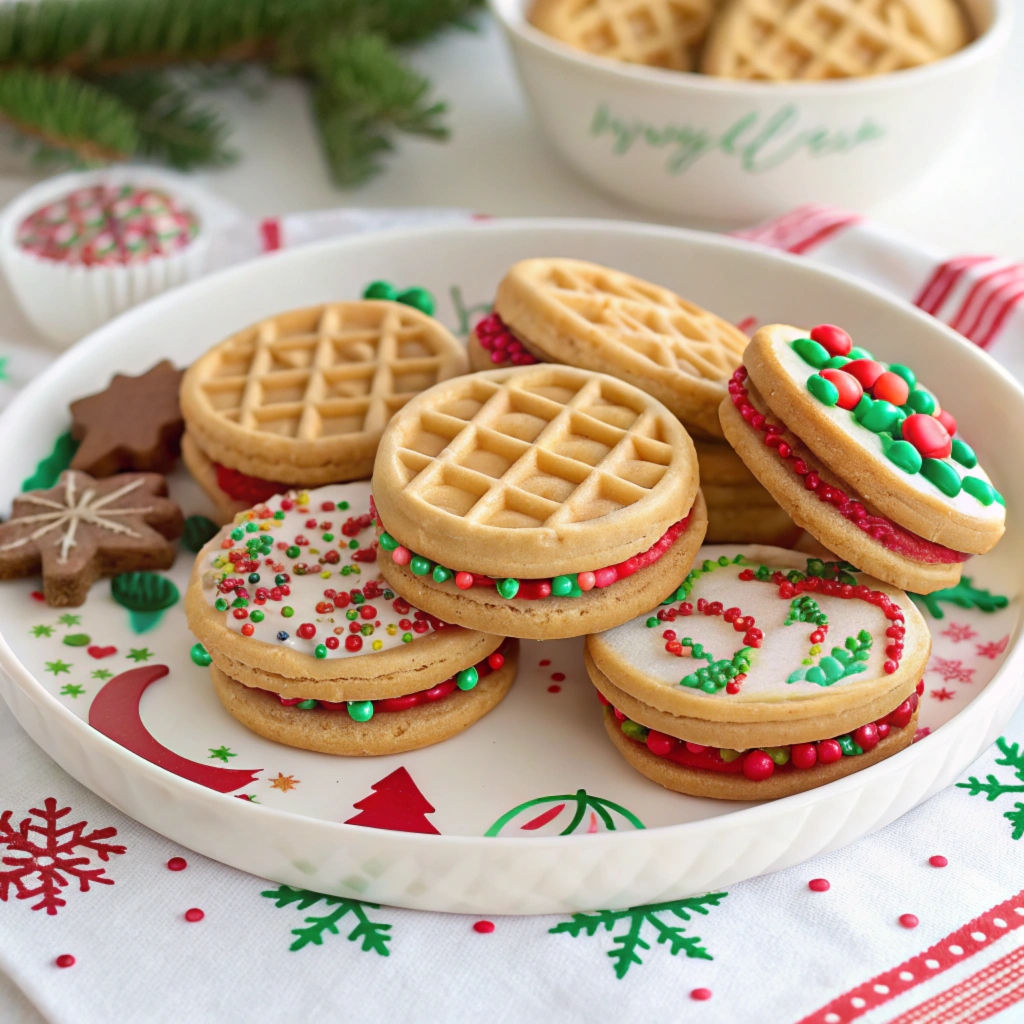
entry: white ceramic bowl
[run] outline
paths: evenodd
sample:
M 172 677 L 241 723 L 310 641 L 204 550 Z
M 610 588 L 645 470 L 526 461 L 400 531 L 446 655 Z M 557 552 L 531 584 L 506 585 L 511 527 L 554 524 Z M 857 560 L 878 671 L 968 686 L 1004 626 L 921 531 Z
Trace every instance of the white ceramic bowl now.
M 904 189 L 922 175 L 968 129 L 985 98 L 1010 33 L 1012 0 L 964 0 L 978 38 L 953 56 L 919 68 L 875 77 L 810 83 L 740 82 L 613 61 L 574 50 L 534 28 L 525 18 L 532 0 L 489 0 L 509 39 L 523 84 L 540 125 L 554 149 L 585 178 L 622 201 L 721 226 L 748 223 L 810 201 L 861 210 Z

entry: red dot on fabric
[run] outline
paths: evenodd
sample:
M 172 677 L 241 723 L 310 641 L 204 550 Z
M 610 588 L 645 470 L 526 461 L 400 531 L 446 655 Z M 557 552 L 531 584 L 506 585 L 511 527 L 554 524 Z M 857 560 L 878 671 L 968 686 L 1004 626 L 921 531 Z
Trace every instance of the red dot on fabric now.
M 63 954 L 56 957 L 55 964 L 60 968 L 67 968 L 72 966 L 75 964 L 76 960 L 74 956 L 70 954 Z
M 187 866 L 187 862 L 185 858 L 178 856 L 171 858 L 167 863 L 168 869 L 172 871 L 179 871 L 184 870 Z
M 919 923 L 919 920 L 917 916 L 913 914 L 904 914 L 899 917 L 899 922 L 904 928 L 911 929 L 917 927 Z
M 564 681 L 566 677 L 564 673 L 556 672 L 551 674 L 551 678 L 553 681 L 558 682 Z
M 691 999 L 699 1001 L 705 1001 L 712 998 L 712 992 L 709 988 L 696 988 L 690 992 Z
M 555 684 L 551 684 L 547 689 L 549 693 L 557 693 L 561 692 L 561 686 Z
M 205 916 L 205 914 L 203 910 L 199 908 L 191 908 L 186 911 L 184 916 L 186 921 L 191 922 L 197 922 L 203 920 Z
M 934 855 L 929 858 L 929 864 L 934 867 L 941 868 L 948 865 L 948 860 L 945 856 L 939 855 Z
M 38 591 L 32 591 L 30 596 L 34 600 L 41 602 L 45 601 L 45 596 L 42 592 Z
M 539 662 L 539 667 L 545 667 L 550 665 L 551 663 L 550 659 L 544 659 Z
M 479 920 L 473 924 L 473 930 L 478 933 L 483 934 L 489 934 L 495 931 L 495 927 L 494 923 L 488 920 Z
M 813 891 L 818 892 L 828 891 L 830 888 L 830 884 L 828 880 L 823 878 L 816 878 L 808 881 L 808 888 Z

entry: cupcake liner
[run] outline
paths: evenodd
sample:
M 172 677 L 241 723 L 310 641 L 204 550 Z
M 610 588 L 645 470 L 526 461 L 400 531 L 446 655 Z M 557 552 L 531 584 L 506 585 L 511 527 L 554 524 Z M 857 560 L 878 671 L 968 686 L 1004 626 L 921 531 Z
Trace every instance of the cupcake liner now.
M 211 238 L 216 230 L 237 215 L 226 203 L 194 186 L 180 175 L 138 167 L 122 167 L 57 176 L 27 190 L 0 212 L 0 258 L 10 286 L 23 313 L 37 331 L 60 347 L 66 347 L 127 309 L 163 291 L 202 275 L 208 268 Z M 40 256 L 17 244 L 18 227 L 31 213 L 79 189 L 100 185 L 159 189 L 182 201 L 196 216 L 199 225 L 195 237 L 177 252 L 152 255 L 138 263 L 102 265 L 71 264 Z

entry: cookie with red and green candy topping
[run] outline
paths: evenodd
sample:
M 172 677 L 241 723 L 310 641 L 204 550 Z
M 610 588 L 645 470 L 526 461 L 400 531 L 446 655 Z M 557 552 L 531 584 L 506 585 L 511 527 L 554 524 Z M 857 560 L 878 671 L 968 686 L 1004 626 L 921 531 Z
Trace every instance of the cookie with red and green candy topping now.
M 1005 506 L 968 443 L 957 434 L 956 420 L 918 380 L 913 367 L 879 362 L 869 351 L 854 346 L 848 334 L 836 325 L 820 325 L 809 332 L 789 326 L 771 325 L 758 331 L 744 353 L 744 365 L 735 372 L 719 412 L 726 437 L 753 473 L 795 521 L 841 557 L 884 580 L 913 592 L 926 593 L 957 584 L 966 558 L 992 550 L 1004 532 Z
M 931 649 L 931 637 L 922 616 L 906 594 L 841 562 L 827 562 L 787 550 L 764 546 L 711 545 L 702 549 L 693 568 L 673 597 L 652 614 L 586 638 L 586 667 L 605 707 L 605 728 L 631 766 L 665 787 L 686 794 L 736 800 L 770 799 L 819 786 L 897 752 L 913 740 L 919 687 Z
M 191 652 L 198 665 L 209 665 L 215 689 L 226 709 L 250 729 L 269 739 L 297 747 L 344 755 L 386 754 L 414 749 L 455 736 L 498 704 L 514 681 L 518 651 L 516 641 L 447 624 L 407 604 L 378 574 L 369 484 L 357 483 L 283 494 L 238 516 L 199 551 L 184 603 L 189 626 L 199 641 Z

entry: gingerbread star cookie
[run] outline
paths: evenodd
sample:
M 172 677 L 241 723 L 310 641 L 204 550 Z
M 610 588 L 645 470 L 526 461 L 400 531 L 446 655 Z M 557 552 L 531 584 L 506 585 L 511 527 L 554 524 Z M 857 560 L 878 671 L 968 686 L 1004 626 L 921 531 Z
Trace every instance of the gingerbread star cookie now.
M 184 522 L 179 507 L 167 498 L 166 480 L 158 474 L 124 474 L 102 481 L 73 470 L 64 472 L 54 489 L 25 492 L 14 500 L 11 518 L 0 526 L 0 579 L 22 578 L 42 571 L 45 601 L 53 607 L 78 606 L 84 602 L 91 584 L 101 577 L 137 570 L 167 569 L 174 563 L 175 547 L 169 542 L 181 534 Z
M 127 471 L 169 472 L 178 457 L 184 424 L 179 404 L 179 389 L 184 372 L 165 359 L 140 376 L 116 375 L 106 390 L 83 398 L 71 404 L 72 436 L 80 445 L 71 464 L 72 468 L 100 478 Z

